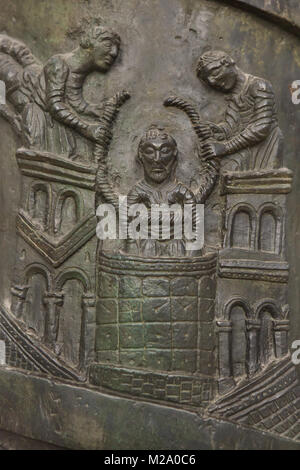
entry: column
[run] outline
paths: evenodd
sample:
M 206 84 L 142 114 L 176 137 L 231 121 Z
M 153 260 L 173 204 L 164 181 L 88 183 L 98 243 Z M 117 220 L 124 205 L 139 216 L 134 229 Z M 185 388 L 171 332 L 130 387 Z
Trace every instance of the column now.
M 94 360 L 95 354 L 95 342 L 96 320 L 96 303 L 94 294 L 86 294 L 82 296 L 82 323 L 81 330 L 80 353 L 80 368 L 83 369 L 90 363 Z
M 260 322 L 255 319 L 246 319 L 247 339 L 247 369 L 248 377 L 253 376 L 256 372 L 258 368 L 258 333 L 260 329 Z
M 289 320 L 274 320 L 273 323 L 273 328 L 275 340 L 275 350 L 276 358 L 280 358 L 285 356 L 288 352 L 288 340 L 289 324 Z
M 51 292 L 47 292 L 44 296 L 43 301 L 46 307 L 45 330 L 45 337 L 44 337 L 46 345 L 56 352 L 58 351 L 55 350 L 58 333 L 59 326 L 60 308 L 63 304 L 63 294 L 59 292 L 60 293 Z
M 29 286 L 25 285 L 15 285 L 11 287 L 12 299 L 11 309 L 13 314 L 19 319 L 23 319 L 23 309 Z
M 224 394 L 236 385 L 232 376 L 231 357 L 231 341 L 232 323 L 229 321 L 217 321 L 218 334 L 219 344 L 219 394 Z

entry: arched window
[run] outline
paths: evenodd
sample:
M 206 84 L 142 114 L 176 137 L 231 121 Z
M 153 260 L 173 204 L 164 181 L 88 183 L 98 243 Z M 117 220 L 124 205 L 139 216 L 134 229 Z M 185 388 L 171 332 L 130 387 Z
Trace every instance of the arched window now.
M 274 324 L 274 320 L 277 320 L 281 318 L 281 313 L 275 302 L 271 300 L 265 300 L 257 309 L 256 317 L 260 320 L 260 327 L 258 343 L 259 347 L 259 362 L 261 366 L 264 366 L 274 359 L 276 354 L 275 343 Z
M 231 351 L 232 373 L 233 377 L 236 379 L 243 377 L 246 373 L 247 348 L 246 325 L 246 315 L 245 311 L 241 305 L 237 305 L 232 308 L 230 315 L 230 319 L 232 323 L 232 332 Z
M 281 208 L 272 204 L 265 204 L 260 210 L 259 222 L 258 239 L 258 250 L 266 252 L 275 253 L 279 254 L 281 250 L 281 243 L 283 223 L 283 217 L 282 213 Z
M 251 241 L 251 222 L 250 217 L 248 212 L 241 210 L 236 213 L 233 220 L 231 236 L 231 247 L 245 248 L 249 250 Z
M 275 358 L 275 345 L 273 327 L 273 320 L 271 311 L 266 308 L 261 311 L 260 316 L 260 322 L 261 322 L 259 338 L 259 362 L 261 366 L 265 365 L 273 359 Z
M 251 205 L 243 204 L 237 206 L 233 208 L 229 216 L 228 223 L 228 231 L 227 246 L 233 248 L 238 248 L 243 249 L 250 250 L 254 249 L 255 242 L 256 226 L 256 214 L 254 209 Z
M 250 306 L 246 300 L 242 298 L 234 298 L 225 306 L 224 313 L 224 318 L 231 323 L 231 328 L 230 339 L 228 340 L 229 350 L 230 375 L 236 380 L 238 380 L 243 377 L 248 373 L 247 366 L 248 357 L 249 353 L 248 348 L 246 321 L 253 316 Z
M 60 318 L 57 343 L 61 352 L 61 354 L 65 361 L 71 363 L 77 368 L 79 364 L 79 360 L 81 336 L 82 316 L 82 296 L 84 292 L 84 289 L 81 282 L 76 279 L 68 279 L 63 286 L 64 297 L 63 304 L 60 311 Z
M 26 271 L 26 283 L 29 287 L 26 295 L 24 313 L 27 327 L 30 329 L 42 340 L 45 334 L 45 328 L 46 308 L 44 302 L 44 295 L 50 288 L 50 276 L 45 267 L 38 265 L 31 265 Z
M 74 228 L 74 227 L 79 221 L 81 217 L 82 213 L 82 207 L 81 196 L 72 190 L 68 190 L 62 192 L 59 196 L 56 206 L 55 215 L 54 232 L 63 235 L 67 233 Z
M 275 252 L 276 244 L 276 221 L 271 211 L 265 211 L 261 216 L 260 221 L 259 232 L 258 249 L 262 251 L 269 252 Z
M 33 221 L 39 225 L 45 231 L 49 229 L 49 225 L 51 204 L 51 191 L 49 185 L 45 183 L 37 182 L 32 185 L 30 192 L 28 204 L 28 210 L 29 214 Z
M 56 287 L 58 292 L 63 291 L 63 304 L 60 311 L 60 318 L 57 343 L 60 350 L 61 354 L 65 361 L 70 363 L 77 367 L 79 366 L 82 341 L 82 330 L 83 312 L 82 297 L 90 288 L 90 281 L 84 272 L 79 269 L 73 269 L 64 271 L 60 274 L 56 282 Z

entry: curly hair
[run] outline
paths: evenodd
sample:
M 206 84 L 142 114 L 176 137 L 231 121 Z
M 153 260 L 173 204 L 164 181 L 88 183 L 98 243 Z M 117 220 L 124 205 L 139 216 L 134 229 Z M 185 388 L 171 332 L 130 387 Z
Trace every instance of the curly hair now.
M 178 156 L 177 143 L 173 136 L 168 133 L 164 127 L 156 125 L 157 124 L 152 124 L 145 132 L 140 141 L 138 146 L 138 150 L 137 155 L 136 157 L 138 162 L 141 163 L 140 152 L 141 146 L 145 143 L 149 141 L 154 140 L 157 138 L 161 138 L 161 139 L 171 143 L 175 146 L 176 150 L 176 161 Z
M 157 124 L 152 124 L 146 131 L 142 137 L 140 143 L 139 142 L 139 147 L 145 143 L 146 141 L 153 140 L 159 137 L 163 140 L 169 141 L 173 143 L 176 147 L 178 145 L 177 144 L 174 138 L 168 133 L 164 127 L 156 125 Z
M 217 67 L 224 65 L 234 65 L 235 61 L 225 52 L 216 50 L 217 51 L 207 51 L 199 58 L 196 71 L 198 78 L 202 79 L 206 77 L 208 71 L 207 67 L 212 64 L 215 63 Z
M 108 39 L 113 41 L 120 46 L 121 40 L 119 35 L 105 25 L 96 23 L 91 27 L 86 30 L 81 36 L 80 42 L 80 46 L 84 49 L 90 48 L 95 44 L 102 40 Z

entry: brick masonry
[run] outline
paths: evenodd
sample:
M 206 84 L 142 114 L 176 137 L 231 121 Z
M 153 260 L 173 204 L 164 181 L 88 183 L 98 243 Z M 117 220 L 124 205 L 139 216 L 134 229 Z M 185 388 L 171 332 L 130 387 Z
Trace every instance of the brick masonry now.
M 215 360 L 215 332 L 214 328 L 215 280 L 214 275 L 195 278 L 187 275 L 181 276 L 156 277 L 143 275 L 117 274 L 105 273 L 102 266 L 99 278 L 99 287 L 97 307 L 96 330 L 96 358 L 97 362 L 164 371 L 183 371 L 188 374 L 198 372 L 207 375 L 214 376 L 216 367 Z
M 90 382 L 95 385 L 98 385 L 124 393 L 129 394 L 133 396 L 178 403 L 184 405 L 200 407 L 205 407 L 213 399 L 215 392 L 216 384 L 214 379 L 196 376 L 168 374 L 133 370 L 123 368 L 99 365 L 95 364 L 90 367 Z

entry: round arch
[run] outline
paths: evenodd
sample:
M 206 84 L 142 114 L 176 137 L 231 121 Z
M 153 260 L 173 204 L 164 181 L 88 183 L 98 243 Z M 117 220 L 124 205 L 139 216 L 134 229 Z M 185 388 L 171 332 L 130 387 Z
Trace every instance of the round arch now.
M 91 289 L 91 283 L 89 278 L 86 273 L 82 270 L 78 268 L 69 268 L 62 272 L 58 275 L 55 281 L 55 285 L 57 290 L 60 291 L 62 290 L 65 283 L 69 280 L 78 280 L 82 283 L 85 293 L 89 292 Z

